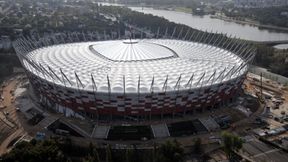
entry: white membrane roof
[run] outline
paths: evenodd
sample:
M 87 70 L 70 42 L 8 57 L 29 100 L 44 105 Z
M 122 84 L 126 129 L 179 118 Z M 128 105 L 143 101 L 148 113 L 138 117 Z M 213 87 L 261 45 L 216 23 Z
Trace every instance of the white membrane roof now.
M 134 40 L 126 40 L 122 41 L 105 41 L 97 43 L 96 44 L 91 46 L 94 50 L 93 49 L 94 52 L 114 61 L 132 61 L 147 60 L 164 58 L 176 56 L 176 54 L 171 50 L 165 46 L 160 45 L 162 44 L 158 44 L 155 42 L 144 41 Z
M 179 40 L 163 39 L 145 39 L 143 40 L 118 40 L 95 42 L 85 42 L 55 45 L 41 48 L 28 53 L 27 57 L 37 63 L 46 68 L 46 70 L 51 72 L 48 67 L 60 78 L 58 79 L 51 79 L 51 77 L 42 74 L 24 60 L 24 64 L 30 71 L 44 79 L 63 86 L 75 88 L 83 88 L 90 91 L 97 89 L 98 92 L 124 93 L 144 93 L 180 90 L 184 90 L 207 86 L 232 79 L 244 73 L 248 69 L 246 67 L 234 72 L 232 72 L 245 62 L 234 53 L 209 45 Z M 76 73 L 81 82 L 80 84 L 75 74 Z M 91 75 L 93 76 L 95 85 L 93 83 Z

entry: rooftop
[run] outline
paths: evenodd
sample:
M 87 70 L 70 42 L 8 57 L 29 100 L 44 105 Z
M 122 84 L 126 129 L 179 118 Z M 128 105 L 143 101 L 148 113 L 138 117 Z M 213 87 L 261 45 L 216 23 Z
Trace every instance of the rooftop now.
M 143 40 L 125 40 L 121 41 L 118 40 L 114 41 L 108 41 L 98 42 L 93 45 L 90 46 L 91 51 L 95 53 L 103 56 L 110 60 L 117 61 L 140 61 L 158 59 L 173 57 L 177 56 L 175 52 L 167 47 L 162 45 L 155 42 L 151 42 Z
M 24 65 L 35 74 L 54 83 L 76 89 L 79 85 L 77 80 L 77 76 L 85 90 L 92 91 L 96 86 L 98 92 L 106 92 L 110 91 L 114 93 L 143 93 L 180 90 L 185 90 L 202 86 L 207 86 L 235 78 L 243 74 L 247 69 L 246 65 L 240 69 L 244 62 L 240 57 L 233 53 L 220 48 L 204 44 L 179 40 L 163 39 L 146 39 L 142 40 L 114 40 L 95 42 L 87 42 L 62 44 L 45 47 L 40 48 L 28 53 L 27 57 L 47 69 L 47 71 L 52 71 L 61 79 L 53 79 L 44 75 L 38 71 L 25 60 Z M 64 74 L 68 79 L 63 79 Z

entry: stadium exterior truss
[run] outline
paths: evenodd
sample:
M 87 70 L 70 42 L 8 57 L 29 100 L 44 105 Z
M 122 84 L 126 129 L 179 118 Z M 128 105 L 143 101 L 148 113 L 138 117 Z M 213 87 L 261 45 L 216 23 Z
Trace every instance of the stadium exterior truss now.
M 13 43 L 16 52 L 27 74 L 34 89 L 40 96 L 40 100 L 56 107 L 58 111 L 62 112 L 67 116 L 94 116 L 98 118 L 115 116 L 122 117 L 133 116 L 144 117 L 148 116 L 181 113 L 185 114 L 189 112 L 215 106 L 232 98 L 241 86 L 246 75 L 249 63 L 253 60 L 255 53 L 253 46 L 240 39 L 233 39 L 221 34 L 213 33 L 187 31 L 183 38 L 175 37 L 174 33 L 170 37 L 166 33 L 160 36 L 158 32 L 154 38 L 123 39 L 105 35 L 102 40 L 97 33 L 59 33 L 44 37 L 21 37 Z

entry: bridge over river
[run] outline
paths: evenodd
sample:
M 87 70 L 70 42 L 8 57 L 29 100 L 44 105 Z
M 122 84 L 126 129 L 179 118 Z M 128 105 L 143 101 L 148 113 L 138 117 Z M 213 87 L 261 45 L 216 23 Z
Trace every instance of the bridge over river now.
M 256 41 L 257 44 L 262 44 L 270 46 L 274 46 L 284 44 L 288 44 L 288 40 L 280 40 L 278 41 Z

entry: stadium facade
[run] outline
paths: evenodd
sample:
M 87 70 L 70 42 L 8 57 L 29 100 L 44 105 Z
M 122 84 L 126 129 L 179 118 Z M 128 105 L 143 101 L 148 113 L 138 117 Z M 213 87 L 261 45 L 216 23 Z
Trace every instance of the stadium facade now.
M 190 37 L 186 36 L 182 39 L 175 39 L 166 36 L 149 39 L 120 39 L 100 40 L 92 34 L 56 34 L 42 38 L 20 38 L 14 42 L 14 47 L 21 62 L 26 71 L 33 88 L 38 95 L 41 102 L 45 103 L 68 116 L 84 117 L 88 116 L 106 119 L 134 117 L 146 119 L 156 116 L 184 114 L 217 106 L 232 99 L 240 88 L 247 72 L 248 65 L 253 59 L 255 51 L 252 46 L 241 40 L 228 38 L 224 35 L 193 32 Z

